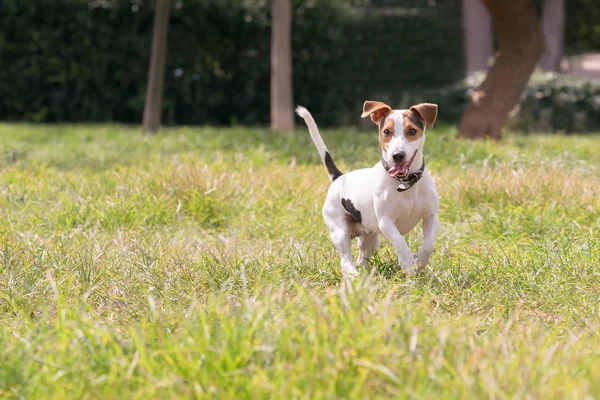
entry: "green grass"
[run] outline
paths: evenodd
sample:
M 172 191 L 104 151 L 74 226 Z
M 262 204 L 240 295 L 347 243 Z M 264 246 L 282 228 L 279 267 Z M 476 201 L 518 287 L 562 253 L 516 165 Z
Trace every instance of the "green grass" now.
M 441 196 L 441 231 L 428 269 L 417 277 L 404 277 L 387 240 L 376 257 L 377 272 L 363 274 L 350 288 L 341 284 L 339 262 L 319 213 L 329 181 L 305 129 L 288 138 L 260 129 L 183 128 L 167 130 L 157 137 L 142 137 L 137 129 L 120 126 L 45 126 L 1 124 L 0 129 L 0 397 L 15 398 L 378 398 L 598 398 L 600 389 L 600 136 L 509 136 L 501 144 L 456 141 L 452 127 L 428 131 L 426 157 Z M 374 132 L 324 131 L 323 136 L 342 171 L 375 164 L 380 157 Z M 415 252 L 421 242 L 420 228 L 406 237 Z

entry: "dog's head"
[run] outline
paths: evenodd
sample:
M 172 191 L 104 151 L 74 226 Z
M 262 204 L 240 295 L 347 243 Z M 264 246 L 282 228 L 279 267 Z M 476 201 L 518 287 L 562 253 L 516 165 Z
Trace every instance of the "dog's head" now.
M 402 178 L 409 174 L 409 170 L 418 154 L 422 150 L 425 138 L 424 134 L 426 127 L 433 127 L 437 114 L 438 108 L 437 104 L 425 103 L 415 105 L 406 110 L 393 110 L 384 103 L 376 101 L 366 101 L 363 106 L 362 118 L 370 117 L 373 122 L 378 126 L 380 143 L 384 160 L 391 166 L 388 174 Z M 420 169 L 420 164 L 415 167 Z

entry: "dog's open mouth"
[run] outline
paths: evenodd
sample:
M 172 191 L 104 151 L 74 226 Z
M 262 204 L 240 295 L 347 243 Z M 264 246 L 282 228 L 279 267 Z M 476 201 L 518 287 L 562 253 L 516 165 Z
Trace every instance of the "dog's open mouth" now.
M 412 156 L 407 162 L 401 163 L 396 163 L 392 164 L 392 167 L 387 171 L 390 176 L 402 178 L 407 176 L 409 171 L 410 167 L 412 164 L 418 151 L 417 149 Z

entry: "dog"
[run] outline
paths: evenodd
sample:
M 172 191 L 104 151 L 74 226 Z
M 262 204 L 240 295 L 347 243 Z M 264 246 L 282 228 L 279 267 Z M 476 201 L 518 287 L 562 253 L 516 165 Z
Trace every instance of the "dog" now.
M 369 117 L 377 125 L 382 155 L 381 160 L 371 168 L 360 169 L 343 174 L 336 165 L 323 141 L 313 117 L 305 107 L 297 106 L 296 113 L 304 120 L 332 183 L 328 191 L 322 211 L 323 218 L 330 231 L 330 237 L 341 258 L 341 268 L 344 275 L 354 277 L 359 274 L 351 254 L 352 239 L 358 237 L 359 253 L 357 265 L 368 268 L 370 260 L 380 246 L 380 232 L 390 241 L 396 252 L 401 269 L 406 273 L 418 272 L 428 264 L 439 229 L 439 201 L 435 184 L 425 165 L 423 150 L 425 139 L 425 129 L 433 127 L 437 116 L 438 108 L 436 104 L 426 103 L 415 105 L 406 110 L 394 110 L 383 102 L 365 101 L 361 118 Z M 415 256 L 411 253 L 404 236 L 422 220 L 423 245 Z

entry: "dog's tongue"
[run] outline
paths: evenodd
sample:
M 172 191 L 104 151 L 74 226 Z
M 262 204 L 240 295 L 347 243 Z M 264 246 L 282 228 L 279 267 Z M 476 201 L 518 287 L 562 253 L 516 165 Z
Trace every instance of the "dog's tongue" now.
M 399 164 L 395 164 L 387 171 L 390 176 L 404 176 L 407 174 L 408 164 L 403 164 L 397 165 Z

